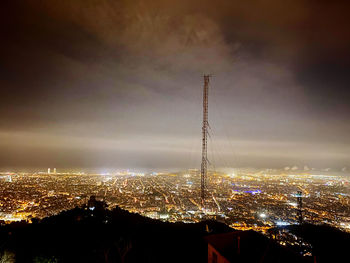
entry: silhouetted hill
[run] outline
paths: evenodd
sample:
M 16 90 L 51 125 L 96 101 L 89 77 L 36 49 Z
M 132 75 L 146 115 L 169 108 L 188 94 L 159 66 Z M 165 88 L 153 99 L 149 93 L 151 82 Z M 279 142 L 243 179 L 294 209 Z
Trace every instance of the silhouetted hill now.
M 226 225 L 215 221 L 205 221 L 193 224 L 163 222 L 144 217 L 121 209 L 117 207 L 111 210 L 106 209 L 104 205 L 96 205 L 93 210 L 88 206 L 65 211 L 57 215 L 40 220 L 33 220 L 32 224 L 23 222 L 2 226 L 0 230 L 0 249 L 3 257 L 4 251 L 10 256 L 15 256 L 17 262 L 138 262 L 207 262 L 207 242 L 213 234 L 221 234 L 235 231 Z M 244 253 L 249 253 L 250 244 L 256 248 L 251 250 L 266 253 L 265 245 L 268 250 L 269 255 L 276 255 L 272 261 L 266 255 L 264 261 L 248 261 L 252 262 L 292 262 L 289 258 L 298 258 L 298 262 L 304 262 L 303 258 L 271 241 L 259 233 L 254 232 L 242 235 L 242 249 L 249 249 Z M 254 260 L 262 257 L 256 256 Z M 245 258 L 240 255 L 240 259 Z
M 1 241 L 2 249 L 13 252 L 16 257 L 16 262 L 205 262 L 207 255 L 207 243 L 203 238 L 206 234 L 206 224 L 213 233 L 222 233 L 232 231 L 229 227 L 224 224 L 213 221 L 208 221 L 195 224 L 175 223 L 168 223 L 144 217 L 118 208 L 111 210 L 96 210 L 92 211 L 86 208 L 76 208 L 39 221 L 32 224 L 23 223 L 15 223 L 1 227 Z
M 330 226 L 326 225 L 317 225 L 305 224 L 301 226 L 296 225 L 288 227 L 289 230 L 294 233 L 301 237 L 312 245 L 313 249 L 313 254 L 315 255 L 317 263 L 340 262 L 350 262 L 350 234 L 339 230 Z

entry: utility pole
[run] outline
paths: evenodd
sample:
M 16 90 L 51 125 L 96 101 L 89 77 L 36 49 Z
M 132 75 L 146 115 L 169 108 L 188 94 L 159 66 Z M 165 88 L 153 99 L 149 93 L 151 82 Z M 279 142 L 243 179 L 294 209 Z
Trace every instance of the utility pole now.
M 204 207 L 205 203 L 206 190 L 207 170 L 208 161 L 207 156 L 207 146 L 208 124 L 208 98 L 209 80 L 210 76 L 208 75 L 204 75 L 203 99 L 203 114 L 202 135 L 202 152 L 201 173 L 201 197 L 202 207 Z
M 298 191 L 296 196 L 297 198 L 297 205 L 298 221 L 299 225 L 302 225 L 303 221 L 302 210 L 302 192 L 300 191 Z
M 297 199 L 297 214 L 299 226 L 300 226 L 299 231 L 300 231 L 298 235 L 298 239 L 301 252 L 301 254 L 304 254 L 304 250 L 302 234 L 303 214 L 302 216 L 302 191 L 298 191 L 296 195 Z

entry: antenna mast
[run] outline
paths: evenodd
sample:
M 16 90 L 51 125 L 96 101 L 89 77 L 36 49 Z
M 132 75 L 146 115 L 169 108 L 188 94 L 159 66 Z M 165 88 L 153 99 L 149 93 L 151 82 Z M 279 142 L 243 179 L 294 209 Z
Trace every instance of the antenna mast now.
M 297 198 L 297 217 L 299 225 L 302 225 L 303 224 L 302 207 L 302 192 L 300 191 L 298 191 L 296 196 Z
M 207 155 L 207 146 L 208 124 L 208 98 L 209 80 L 210 76 L 208 75 L 204 75 L 203 99 L 203 115 L 202 136 L 202 152 L 201 173 L 201 199 L 202 205 L 204 208 L 205 200 L 206 185 L 207 173 L 207 166 L 208 162 Z

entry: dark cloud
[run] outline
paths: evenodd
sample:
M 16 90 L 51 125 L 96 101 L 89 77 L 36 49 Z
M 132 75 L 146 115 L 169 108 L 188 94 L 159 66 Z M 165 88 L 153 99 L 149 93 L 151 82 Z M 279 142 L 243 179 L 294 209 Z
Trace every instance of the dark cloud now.
M 65 167 L 183 167 L 197 165 L 198 160 L 187 164 L 189 151 L 199 155 L 202 74 L 209 72 L 214 75 L 210 92 L 210 118 L 215 136 L 222 154 L 230 165 L 282 166 L 290 162 L 346 166 L 350 152 L 348 135 L 350 128 L 347 119 L 350 113 L 349 94 L 349 54 L 350 38 L 348 32 L 349 20 L 347 16 L 348 2 L 342 1 L 285 0 L 241 1 L 167 1 L 85 0 L 65 1 L 13 0 L 4 3 L 0 13 L 1 30 L 0 99 L 0 144 L 2 148 L 0 167 L 38 167 L 54 165 Z

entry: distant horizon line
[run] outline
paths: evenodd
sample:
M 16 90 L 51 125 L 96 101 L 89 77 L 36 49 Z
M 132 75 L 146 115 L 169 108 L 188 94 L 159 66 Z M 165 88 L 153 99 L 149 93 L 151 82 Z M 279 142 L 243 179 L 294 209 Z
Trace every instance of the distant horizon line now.
M 0 168 L 0 174 L 15 173 L 30 173 L 55 174 L 54 169 L 56 169 L 56 174 L 71 173 L 77 173 L 100 174 L 106 174 L 127 173 L 125 172 L 134 173 L 153 173 L 151 172 L 160 173 L 173 173 L 194 170 L 200 171 L 200 167 L 195 167 L 187 168 L 189 167 L 157 168 L 146 168 L 142 167 L 128 168 L 85 168 L 81 167 L 69 168 L 52 167 L 42 168 L 44 167 L 36 168 L 8 168 Z M 349 168 L 345 167 L 315 167 L 290 165 L 291 166 L 277 167 L 256 167 L 252 166 L 232 167 L 217 167 L 214 169 L 208 169 L 208 171 L 213 172 L 225 172 L 243 169 L 246 170 L 282 170 L 287 172 L 290 171 L 297 171 L 310 172 L 314 171 L 333 172 L 347 172 Z M 48 168 L 52 168 L 50 172 L 48 172 Z

